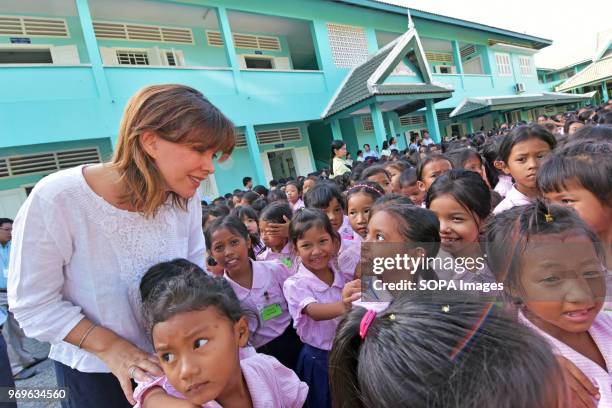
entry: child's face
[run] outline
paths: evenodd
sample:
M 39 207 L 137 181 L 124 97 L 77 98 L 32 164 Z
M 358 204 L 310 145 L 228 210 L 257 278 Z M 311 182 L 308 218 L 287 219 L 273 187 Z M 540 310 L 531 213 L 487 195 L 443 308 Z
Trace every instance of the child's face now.
M 366 242 L 381 242 L 400 243 L 407 242 L 406 238 L 401 233 L 398 227 L 398 221 L 394 216 L 383 210 L 377 212 L 369 219 Z
M 544 193 L 544 197 L 548 200 L 554 203 L 567 206 L 572 207 L 594 232 L 601 235 L 605 233 L 611 228 L 612 222 L 612 206 L 606 205 L 599 200 L 592 192 L 586 189 L 579 183 L 575 180 L 565 183 L 565 189 L 559 192 L 552 192 Z
M 297 188 L 293 185 L 287 185 L 285 191 L 286 194 L 289 202 L 291 203 L 295 203 L 298 201 L 299 197 L 299 193 Z
M 329 262 L 337 252 L 338 246 L 330 234 L 324 228 L 311 228 L 305 232 L 303 236 L 297 240 L 296 246 L 296 250 L 306 268 L 315 273 L 321 271 L 327 270 Z
M 402 186 L 401 193 L 409 198 L 416 206 L 420 206 L 424 200 L 425 192 L 421 191 L 418 186 L 416 180 L 414 184 L 409 184 Z
M 236 324 L 224 316 L 212 305 L 206 309 L 176 314 L 166 321 L 158 323 L 153 327 L 152 334 L 154 346 L 162 368 L 171 385 L 192 403 L 199 406 L 207 402 L 215 400 L 220 403 L 224 403 L 228 396 L 240 389 L 242 378 L 239 360 L 239 348 L 246 346 L 249 334 L 247 320 L 243 317 Z
M 250 202 L 246 199 L 242 198 L 240 201 L 238 206 L 249 206 L 250 204 Z
M 482 162 L 476 157 L 471 157 L 463 164 L 463 168 L 466 170 L 472 171 L 478 173 L 485 182 L 487 181 L 486 176 Z
M 370 195 L 361 192 L 351 195 L 348 201 L 348 216 L 352 229 L 364 238 L 367 236 L 367 230 L 370 212 L 373 205 L 374 201 Z
M 211 253 L 217 262 L 229 273 L 241 271 L 249 264 L 248 251 L 250 247 L 250 242 L 243 237 L 226 228 L 223 228 L 216 231 L 212 234 Z
M 271 232 L 268 226 L 269 222 L 264 220 L 260 220 L 259 224 L 260 228 L 260 236 L 266 247 L 276 250 L 280 251 L 287 244 L 288 240 L 288 236 L 282 234 L 278 232 Z
M 382 187 L 386 194 L 392 193 L 392 189 L 391 180 L 387 176 L 386 174 L 381 172 L 373 175 L 367 178 L 368 181 L 376 182 L 377 183 Z
M 471 255 L 477 247 L 479 232 L 481 221 L 473 214 L 466 209 L 454 198 L 451 195 L 447 194 L 435 198 L 430 204 L 429 209 L 435 213 L 440 223 L 440 229 L 441 247 L 455 257 Z
M 397 193 L 401 190 L 399 179 L 400 180 L 401 171 L 394 167 L 389 167 L 387 171 L 388 171 L 391 177 L 391 186 L 392 192 Z
M 341 205 L 339 201 L 334 197 L 330 202 L 328 206 L 322 209 L 326 214 L 330 221 L 334 230 L 337 231 L 339 230 L 343 223 L 344 217 L 344 213 Z
M 259 231 L 258 226 L 257 220 L 245 216 L 242 220 L 247 229 L 250 234 L 258 234 Z
M 588 330 L 602 306 L 606 291 L 605 278 L 602 265 L 597 256 L 592 242 L 582 234 L 570 231 L 560 234 L 540 235 L 532 238 L 521 259 L 520 266 L 521 270 L 520 283 L 522 289 L 519 293 L 523 301 L 531 321 L 539 327 L 552 335 L 561 335 L 565 332 L 580 333 Z
M 436 160 L 430 162 L 425 165 L 422 171 L 422 181 L 417 181 L 417 184 L 422 192 L 427 192 L 429 188 L 437 178 L 452 169 L 452 164 L 447 160 Z
M 541 164 L 542 159 L 549 154 L 551 150 L 549 144 L 542 140 L 537 138 L 532 138 L 515 144 L 508 158 L 508 162 L 504 164 L 503 169 L 504 173 L 513 177 L 519 190 L 524 193 L 535 190 L 536 185 L 536 173 Z
M 303 192 L 304 194 L 315 185 L 315 181 L 310 179 L 306 179 L 304 182 L 303 187 Z

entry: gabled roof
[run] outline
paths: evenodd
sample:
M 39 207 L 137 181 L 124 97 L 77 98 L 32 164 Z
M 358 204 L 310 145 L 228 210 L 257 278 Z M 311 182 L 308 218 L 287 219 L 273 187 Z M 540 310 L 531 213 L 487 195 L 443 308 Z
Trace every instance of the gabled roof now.
M 565 91 L 584 86 L 595 84 L 612 78 L 612 56 L 610 56 L 593 63 L 586 67 L 584 69 L 568 79 L 557 87 L 555 91 Z
M 573 103 L 587 100 L 593 97 L 595 92 L 583 94 L 571 94 L 555 92 L 541 92 L 543 93 L 516 95 L 467 98 L 462 101 L 449 115 L 450 118 L 478 116 L 492 111 L 501 110 L 509 110 L 522 108 Z
M 593 58 L 593 62 L 599 61 L 606 52 L 612 45 L 612 28 L 605 31 L 599 32 L 597 35 L 596 52 Z
M 531 42 L 532 46 L 537 49 L 541 49 L 552 44 L 552 40 L 500 28 L 461 19 L 398 5 L 382 0 L 332 0 L 332 1 L 345 3 L 357 6 L 389 12 L 406 16 L 408 9 L 413 17 L 454 25 L 462 27 L 474 29 L 490 33 L 503 35 Z
M 371 97 L 379 95 L 426 95 L 434 94 L 440 96 L 440 100 L 448 98 L 453 90 L 446 85 L 433 83 L 431 73 L 416 30 L 412 28 L 402 35 L 381 49 L 366 61 L 356 66 L 349 72 L 322 114 L 322 118 L 327 118 L 351 107 Z M 393 70 L 409 52 L 413 52 L 420 75 L 423 79 L 423 83 L 402 83 L 384 84 L 385 79 L 391 74 Z

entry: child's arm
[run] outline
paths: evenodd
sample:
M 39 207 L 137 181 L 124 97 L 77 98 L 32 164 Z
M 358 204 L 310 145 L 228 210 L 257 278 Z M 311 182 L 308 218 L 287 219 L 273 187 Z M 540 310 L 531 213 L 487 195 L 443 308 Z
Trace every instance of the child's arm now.
M 187 400 L 177 398 L 169 395 L 160 387 L 155 387 L 146 391 L 146 393 L 143 397 L 142 408 L 198 408 L 198 406 L 192 403 Z
M 325 320 L 330 320 L 339 316 L 350 310 L 352 306 L 352 302 L 358 300 L 361 296 L 361 280 L 355 280 L 345 284 L 342 293 L 342 301 L 331 303 L 310 303 L 303 309 L 303 313 L 307 314 L 311 318 L 316 321 Z

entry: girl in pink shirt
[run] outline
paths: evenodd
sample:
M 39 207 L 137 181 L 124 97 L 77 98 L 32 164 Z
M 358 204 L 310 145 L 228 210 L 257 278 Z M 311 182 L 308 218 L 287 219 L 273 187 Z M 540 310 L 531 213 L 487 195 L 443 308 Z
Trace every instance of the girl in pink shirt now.
M 327 357 L 339 319 L 350 306 L 351 298 L 343 299 L 342 292 L 345 283 L 353 279 L 352 275 L 341 271 L 337 265 L 337 257 L 340 240 L 338 233 L 333 228 L 327 216 L 320 210 L 307 208 L 296 213 L 291 221 L 289 233 L 292 242 L 301 260 L 297 273 L 286 280 L 284 284 L 284 292 L 297 332 L 304 344 L 298 360 L 297 373 L 310 387 L 306 407 L 320 408 L 331 407 L 327 373 L 328 367 Z
M 464 408 L 483 407 L 567 408 L 568 391 L 563 376 L 559 374 L 560 367 L 545 341 L 526 328 L 506 317 L 501 310 L 490 304 L 443 301 L 437 299 L 402 296 L 395 299 L 386 310 L 378 312 L 357 307 L 350 311 L 339 325 L 330 356 L 330 382 L 335 407 L 356 407 Z
M 288 201 L 291 206 L 293 211 L 297 211 L 301 208 L 304 208 L 304 203 L 301 198 L 302 194 L 302 186 L 300 182 L 293 180 L 286 183 L 285 192 L 287 196 Z
M 206 230 L 205 237 L 210 246 L 212 256 L 224 269 L 224 275 L 236 294 L 243 309 L 249 312 L 249 329 L 251 333 L 251 343 L 258 352 L 272 355 L 289 368 L 294 368 L 302 345 L 295 331 L 291 325 L 291 319 L 283 293 L 283 284 L 289 273 L 285 265 L 272 261 L 253 261 L 249 256 L 252 247 L 248 232 L 238 218 L 230 216 L 214 221 Z
M 539 200 L 532 204 L 507 210 L 495 217 L 487 228 L 487 255 L 498 282 L 503 282 L 507 296 L 518 310 L 519 319 L 548 340 L 554 352 L 559 355 L 572 389 L 573 406 L 591 406 L 612 407 L 612 318 L 605 313 L 600 313 L 606 294 L 606 277 L 604 265 L 604 250 L 598 238 L 572 209 L 555 205 L 548 206 Z
M 288 225 L 293 213 L 291 207 L 285 202 L 273 202 L 265 207 L 262 211 L 259 217 L 259 226 L 262 240 L 265 246 L 263 250 L 257 253 L 257 260 L 264 261 L 276 261 L 282 263 L 288 270 L 292 276 L 297 270 L 297 257 L 294 252 L 288 236 Z
M 510 208 L 531 203 L 538 195 L 536 184 L 536 175 L 542 160 L 546 156 L 554 149 L 557 140 L 545 127 L 535 124 L 517 126 L 506 136 L 502 140 L 499 151 L 499 158 L 502 162 L 502 171 L 513 178 L 515 182 L 513 186 L 502 201 L 495 208 L 492 213 L 497 214 Z
M 144 319 L 152 338 L 157 357 L 164 372 L 163 376 L 138 385 L 134 394 L 136 406 L 149 408 L 188 407 L 219 408 L 225 406 L 235 406 L 259 408 L 278 407 L 301 407 L 306 397 L 308 388 L 306 384 L 300 381 L 293 371 L 283 366 L 273 357 L 254 353 L 240 360 L 240 349 L 246 346 L 249 338 L 247 318 L 228 282 L 223 279 L 209 276 L 199 267 L 183 259 L 178 259 L 153 266 L 144 276 L 140 285 Z
M 356 240 L 361 241 L 366 238 L 367 232 L 367 228 L 371 210 L 376 200 L 384 195 L 384 191 L 376 182 L 364 181 L 353 186 L 346 192 L 346 196 L 348 211 L 348 217 L 352 228 L 356 235 Z

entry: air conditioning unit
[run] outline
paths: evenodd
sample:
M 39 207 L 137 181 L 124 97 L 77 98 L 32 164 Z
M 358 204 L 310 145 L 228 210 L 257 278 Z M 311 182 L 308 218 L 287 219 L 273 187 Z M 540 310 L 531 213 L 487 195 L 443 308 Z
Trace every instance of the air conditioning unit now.
M 525 91 L 524 84 L 522 83 L 516 83 L 515 85 L 515 89 L 517 93 L 521 93 Z

